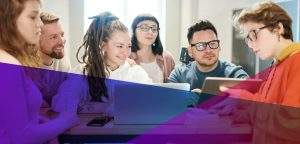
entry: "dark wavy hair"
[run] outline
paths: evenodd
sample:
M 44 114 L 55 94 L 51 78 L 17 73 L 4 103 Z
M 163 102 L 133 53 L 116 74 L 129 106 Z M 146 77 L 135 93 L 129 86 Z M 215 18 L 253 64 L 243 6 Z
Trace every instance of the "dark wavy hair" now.
M 132 45 L 131 51 L 134 52 L 136 52 L 141 49 L 138 47 L 138 43 L 136 35 L 136 32 L 137 26 L 140 22 L 148 20 L 152 21 L 156 23 L 159 29 L 159 23 L 157 19 L 153 16 L 149 14 L 142 14 L 135 17 L 131 26 L 132 32 L 132 37 L 131 41 Z M 163 51 L 163 47 L 160 38 L 159 32 L 158 30 L 158 34 L 154 43 L 152 46 L 152 51 L 154 55 L 162 55 Z
M 102 101 L 101 96 L 109 97 L 108 96 L 107 88 L 105 84 L 105 79 L 107 76 L 108 68 L 105 63 L 104 56 L 101 46 L 102 42 L 107 42 L 111 36 L 113 32 L 119 31 L 128 32 L 127 28 L 124 24 L 119 21 L 118 17 L 109 12 L 103 12 L 96 16 L 91 17 L 93 20 L 88 29 L 83 39 L 83 44 L 79 48 L 76 56 L 79 63 L 85 64 L 83 74 L 87 74 L 87 78 L 89 87 L 89 93 L 93 101 Z M 85 51 L 81 57 L 79 55 L 82 49 Z
M 210 30 L 214 32 L 217 38 L 218 36 L 218 35 L 217 31 L 215 27 L 210 21 L 206 20 L 199 20 L 198 22 L 188 28 L 187 38 L 189 43 L 191 43 L 191 41 L 193 37 L 194 33 L 204 30 Z

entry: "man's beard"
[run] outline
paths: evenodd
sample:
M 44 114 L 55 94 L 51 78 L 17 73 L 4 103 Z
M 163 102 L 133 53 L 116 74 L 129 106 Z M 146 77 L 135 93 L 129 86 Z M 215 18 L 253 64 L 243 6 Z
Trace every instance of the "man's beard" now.
M 196 62 L 200 65 L 198 66 L 207 67 L 211 67 L 215 65 L 218 61 L 218 59 L 216 59 L 213 63 L 209 64 L 202 62 Z
M 56 52 L 52 51 L 52 53 L 48 54 L 47 55 L 52 58 L 58 59 L 62 59 L 64 56 L 64 52 L 63 51 L 59 52 Z
M 52 58 L 58 59 L 62 59 L 64 56 L 64 45 L 62 44 L 58 44 L 53 47 L 51 52 L 44 51 L 42 50 L 43 53 Z M 57 51 L 57 53 L 54 49 L 56 48 L 62 48 L 61 51 Z

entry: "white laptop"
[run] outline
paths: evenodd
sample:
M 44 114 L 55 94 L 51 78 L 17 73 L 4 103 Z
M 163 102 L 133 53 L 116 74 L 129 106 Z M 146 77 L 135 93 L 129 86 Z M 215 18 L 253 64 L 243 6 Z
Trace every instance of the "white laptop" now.
M 114 106 L 114 125 L 146 125 L 169 124 L 183 124 L 184 122 L 173 121 L 169 121 L 187 110 L 188 98 L 190 93 L 189 90 L 190 90 L 189 85 L 185 84 L 162 84 L 148 85 L 132 83 L 119 83 L 115 85 L 114 97 L 115 101 Z
M 166 88 L 175 89 L 179 90 L 190 91 L 190 84 L 188 83 L 153 83 L 152 85 Z

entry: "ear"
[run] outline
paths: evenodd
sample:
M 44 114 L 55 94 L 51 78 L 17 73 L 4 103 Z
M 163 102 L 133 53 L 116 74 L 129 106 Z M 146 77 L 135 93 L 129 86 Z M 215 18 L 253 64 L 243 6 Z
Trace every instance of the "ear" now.
M 280 34 L 278 35 L 284 34 L 284 28 L 282 23 L 280 22 L 278 22 L 277 26 L 274 30 L 275 33 Z
M 192 47 L 190 46 L 187 47 L 187 48 L 189 56 L 192 58 L 194 58 L 193 55 Z
M 106 44 L 107 46 L 106 42 L 102 42 L 99 46 L 99 47 L 103 53 L 104 54 L 106 50 Z
M 284 34 L 284 28 L 282 23 L 280 21 L 278 25 L 279 25 L 279 34 Z

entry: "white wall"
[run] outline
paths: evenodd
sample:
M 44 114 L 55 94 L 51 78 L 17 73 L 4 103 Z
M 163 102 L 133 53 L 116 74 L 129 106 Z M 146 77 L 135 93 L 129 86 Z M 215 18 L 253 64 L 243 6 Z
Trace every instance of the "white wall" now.
M 60 21 L 63 26 L 63 28 L 65 32 L 66 44 L 65 49 L 67 57 L 70 59 L 72 66 L 73 67 L 77 65 L 76 54 L 78 48 L 80 44 L 84 34 L 83 28 L 84 20 L 83 21 L 84 15 L 84 0 L 45 0 L 43 1 L 42 10 L 44 11 L 51 12 L 57 15 L 61 18 Z
M 166 49 L 173 54 L 174 58 L 177 59 L 178 59 L 179 55 L 180 43 L 180 38 L 181 32 L 180 34 L 181 23 L 180 19 L 181 15 L 181 9 L 180 4 L 181 6 L 181 0 L 166 0 L 166 25 L 165 44 L 165 49 Z
M 220 58 L 226 60 L 231 61 L 232 38 L 232 10 L 235 9 L 240 8 L 251 5 L 260 0 L 186 0 L 182 2 L 182 6 L 181 4 L 182 9 L 181 24 L 181 32 L 180 46 L 187 46 L 188 42 L 186 36 L 188 27 L 197 21 L 201 19 L 206 19 L 212 22 L 215 26 L 218 32 L 219 39 L 221 40 L 221 47 L 222 49 L 220 53 Z
M 218 31 L 219 37 L 221 41 L 221 49 L 220 57 L 225 60 L 231 61 L 232 37 L 232 9 L 242 8 L 251 5 L 261 0 L 166 0 L 166 25 L 165 44 L 165 48 L 172 53 L 177 63 L 179 62 L 179 58 L 181 47 L 186 47 L 188 43 L 186 38 L 187 28 L 195 22 L 200 19 L 207 19 L 211 21 L 216 27 Z M 62 17 L 62 23 L 66 33 L 67 43 L 67 52 L 71 60 L 72 66 L 76 66 L 77 62 L 75 55 L 80 44 L 84 34 L 83 27 L 84 19 L 83 21 L 84 11 L 84 0 L 44 0 L 44 8 L 46 11 L 50 11 L 56 13 Z
M 72 1 L 69 6 L 70 7 L 69 9 L 70 25 L 69 24 L 70 31 L 70 49 L 71 49 L 69 53 L 72 67 L 75 67 L 78 63 L 76 56 L 77 51 L 82 41 L 84 34 L 84 0 L 72 0 Z
M 254 4 L 260 0 L 167 0 L 166 15 L 166 47 L 173 55 L 175 59 L 176 63 L 179 63 L 179 59 L 181 47 L 188 47 L 188 42 L 186 36 L 188 27 L 192 25 L 200 19 L 207 19 L 212 22 L 215 26 L 218 32 L 219 38 L 221 41 L 221 48 L 220 57 L 225 60 L 231 61 L 232 37 L 232 13 L 233 9 L 242 8 Z
M 167 9 L 167 13 L 171 13 L 176 11 L 180 11 L 179 19 L 170 19 L 174 21 L 169 21 L 169 23 L 173 23 L 180 22 L 179 27 L 180 32 L 172 32 L 177 29 L 173 29 L 170 31 L 166 31 L 167 35 L 172 35 L 172 39 L 168 39 L 167 46 L 172 53 L 176 59 L 177 64 L 178 63 L 180 51 L 179 48 L 188 46 L 188 42 L 186 36 L 188 27 L 200 19 L 207 19 L 212 22 L 215 26 L 218 32 L 219 39 L 221 40 L 221 47 L 222 49 L 220 53 L 220 58 L 226 60 L 231 61 L 232 55 L 232 12 L 234 9 L 238 9 L 251 6 L 255 3 L 262 1 L 263 0 L 181 0 L 180 5 L 180 9 Z M 170 3 L 168 4 L 173 5 L 168 7 L 177 7 L 177 4 Z M 168 44 L 172 43 L 172 45 L 176 45 L 176 47 L 169 47 Z M 274 2 L 284 1 L 288 0 L 274 0 Z M 171 27 L 174 28 L 174 26 Z M 180 39 L 177 38 L 180 37 Z

